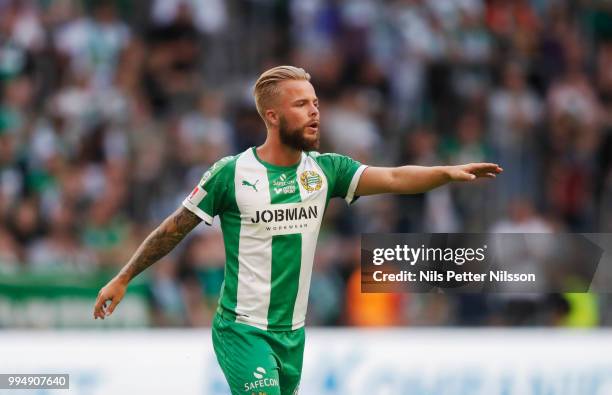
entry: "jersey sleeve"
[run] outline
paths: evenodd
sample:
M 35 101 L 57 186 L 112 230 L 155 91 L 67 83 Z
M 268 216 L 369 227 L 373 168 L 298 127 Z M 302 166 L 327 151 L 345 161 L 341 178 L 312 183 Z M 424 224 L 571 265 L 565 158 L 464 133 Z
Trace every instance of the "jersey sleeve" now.
M 211 225 L 214 217 L 222 212 L 228 185 L 225 175 L 224 167 L 231 157 L 226 157 L 217 162 L 209 169 L 204 173 L 201 179 L 189 195 L 183 200 L 182 205 L 203 220 L 206 224 Z
M 331 169 L 332 177 L 330 177 L 331 184 L 330 187 L 332 192 L 330 197 L 342 197 L 348 204 L 352 204 L 358 197 L 355 194 L 361 175 L 367 166 L 347 156 L 336 154 L 325 154 L 329 163 Z

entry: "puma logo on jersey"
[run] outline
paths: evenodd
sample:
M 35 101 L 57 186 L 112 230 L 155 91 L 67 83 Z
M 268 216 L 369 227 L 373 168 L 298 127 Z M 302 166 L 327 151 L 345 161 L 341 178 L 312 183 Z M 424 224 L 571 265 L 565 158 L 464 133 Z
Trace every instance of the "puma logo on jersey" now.
M 258 191 L 256 186 L 259 181 L 260 180 L 256 180 L 254 184 L 253 184 L 246 180 L 243 180 L 242 183 L 243 186 L 247 186 L 252 187 L 257 193 Z

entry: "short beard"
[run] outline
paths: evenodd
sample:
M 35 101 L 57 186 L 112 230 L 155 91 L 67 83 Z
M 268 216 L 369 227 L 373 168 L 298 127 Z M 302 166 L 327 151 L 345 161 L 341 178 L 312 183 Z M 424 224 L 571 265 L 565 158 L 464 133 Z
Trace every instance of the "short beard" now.
M 287 122 L 285 118 L 281 116 L 280 118 L 279 131 L 280 142 L 289 147 L 299 151 L 313 151 L 319 149 L 320 141 L 319 136 L 314 140 L 309 140 L 305 138 L 304 133 L 305 127 L 289 130 L 287 126 Z

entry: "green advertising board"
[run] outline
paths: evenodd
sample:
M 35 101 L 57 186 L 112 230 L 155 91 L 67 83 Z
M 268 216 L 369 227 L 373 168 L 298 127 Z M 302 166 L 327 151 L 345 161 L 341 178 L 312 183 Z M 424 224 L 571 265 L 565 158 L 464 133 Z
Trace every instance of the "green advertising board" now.
M 120 308 L 116 309 L 111 319 L 93 320 L 93 307 L 98 292 L 112 276 L 108 273 L 102 272 L 83 274 L 61 271 L 32 272 L 20 271 L 12 273 L 0 273 L 0 329 L 21 328 L 86 328 L 115 327 L 132 328 L 149 326 L 151 320 L 147 298 L 148 290 L 146 276 L 135 279 L 129 286 Z

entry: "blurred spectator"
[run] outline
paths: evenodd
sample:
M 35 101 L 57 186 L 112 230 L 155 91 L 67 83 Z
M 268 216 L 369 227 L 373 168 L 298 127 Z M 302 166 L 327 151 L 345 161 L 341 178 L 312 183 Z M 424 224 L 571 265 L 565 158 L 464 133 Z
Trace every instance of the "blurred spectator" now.
M 491 232 L 496 233 L 551 233 L 553 229 L 544 219 L 539 216 L 532 205 L 529 200 L 518 198 L 511 202 L 508 209 L 509 214 L 507 218 L 501 219 L 491 227 Z
M 495 257 L 500 263 L 500 267 L 511 267 L 513 273 L 532 273 L 540 280 L 539 284 L 543 290 L 552 286 L 548 282 L 544 266 L 537 262 L 545 262 L 552 254 L 550 241 L 541 237 L 532 239 L 520 237 L 495 239 L 495 251 L 499 254 Z M 498 324 L 513 325 L 535 325 L 540 323 L 540 306 L 546 301 L 546 294 L 516 292 L 517 288 L 501 283 L 499 290 L 505 292 L 516 291 L 512 293 L 501 293 L 493 296 L 494 310 L 498 310 Z M 542 219 L 537 213 L 529 200 L 517 198 L 510 203 L 508 217 L 499 221 L 493 225 L 491 232 L 505 234 L 514 233 L 518 234 L 541 233 L 552 233 L 553 228 Z
M 342 151 L 358 160 L 365 162 L 369 162 L 380 141 L 379 130 L 373 119 L 369 116 L 371 112 L 367 98 L 358 92 L 347 90 L 339 99 L 335 105 L 331 105 L 325 110 L 325 116 L 322 120 L 322 125 L 326 131 L 325 138 L 329 139 L 331 150 L 337 152 Z
M 33 242 L 38 236 L 42 235 L 44 231 L 37 202 L 32 199 L 28 199 L 17 202 L 11 214 L 8 218 L 7 224 L 13 236 L 20 244 L 29 247 L 31 242 Z
M 225 253 L 222 234 L 216 225 L 214 227 L 198 234 L 188 240 L 181 258 L 178 275 L 187 312 L 187 317 L 190 324 L 196 326 L 209 325 L 219 297 L 222 285 L 224 273 Z
M 456 133 L 443 144 L 442 148 L 444 156 L 449 164 L 454 165 L 473 162 L 487 162 L 490 157 L 489 148 L 484 140 L 484 129 L 483 122 L 476 112 L 465 112 L 458 121 Z M 486 200 L 489 185 L 485 183 L 480 183 L 469 185 L 456 184 L 452 186 L 452 192 L 459 217 L 463 220 L 462 227 L 465 231 L 483 229 L 487 224 L 487 219 L 491 216 L 489 207 L 483 210 L 483 204 Z
M 480 13 L 476 12 L 467 12 L 465 11 L 460 14 L 460 21 L 455 30 L 454 40 L 451 54 L 454 64 L 453 82 L 454 88 L 462 98 L 467 99 L 483 95 L 486 91 L 488 85 L 490 81 L 490 62 L 492 61 L 493 49 L 493 42 L 490 33 L 483 24 Z
M 410 226 L 409 231 L 441 232 L 454 232 L 458 230 L 458 220 L 452 199 L 450 186 L 446 185 L 426 194 L 398 196 L 402 209 L 402 215 L 411 215 L 403 218 Z M 406 136 L 406 152 L 402 162 L 423 166 L 431 166 L 443 163 L 437 152 L 438 137 L 426 127 L 422 127 Z
M 79 76 L 92 76 L 92 82 L 97 87 L 104 87 L 112 82 L 121 52 L 127 47 L 131 36 L 129 27 L 117 17 L 116 10 L 113 2 L 100 1 L 95 3 L 92 16 L 83 15 L 59 28 L 55 35 L 55 44 L 59 52 L 67 57 L 72 73 Z
M 152 18 L 155 23 L 159 25 L 167 25 L 172 23 L 172 21 L 177 19 L 180 14 L 187 15 L 191 15 L 191 20 L 201 33 L 209 33 L 216 32 L 223 29 L 227 23 L 227 17 L 226 4 L 220 0 L 154 0 L 152 8 Z
M 555 84 L 550 88 L 548 99 L 549 112 L 553 122 L 558 122 L 559 118 L 567 117 L 578 123 L 587 127 L 595 127 L 600 120 L 600 110 L 598 101 L 594 91 L 589 83 L 585 74 L 577 68 L 577 65 L 572 65 L 570 70 Z
M 8 231 L 0 226 L 0 274 L 5 274 L 18 272 L 21 268 L 21 259 L 19 251 L 19 246 Z
M 183 159 L 186 165 L 191 166 L 204 164 L 209 167 L 220 158 L 232 154 L 231 150 L 231 146 L 233 139 L 233 131 L 230 124 L 225 119 L 225 104 L 223 98 L 218 94 L 211 93 L 200 97 L 197 111 L 186 114 L 180 121 L 179 128 L 179 144 Z
M 552 155 L 549 173 L 551 182 L 548 186 L 548 200 L 564 218 L 574 231 L 585 231 L 592 228 L 595 222 L 595 213 L 593 195 L 595 184 L 596 152 L 601 136 L 600 128 L 602 122 L 600 105 L 594 90 L 582 68 L 584 54 L 576 36 L 567 45 L 569 58 L 567 71 L 558 82 L 552 85 L 548 97 L 550 124 L 550 138 Z
M 178 7 L 173 19 L 167 24 L 153 26 L 149 34 L 149 54 L 145 60 L 144 77 L 145 88 L 149 96 L 154 109 L 162 114 L 166 111 L 183 111 L 185 106 L 184 101 L 194 98 L 201 82 L 201 78 L 198 68 L 200 61 L 198 55 L 200 35 L 194 24 L 190 7 L 182 1 Z M 201 7 L 202 11 L 207 7 Z
M 23 172 L 23 168 L 19 165 L 16 152 L 17 144 L 17 138 L 16 134 L 8 131 L 0 126 L 0 218 L 6 221 L 8 218 L 8 210 L 15 204 L 25 189 L 25 176 Z M 4 121 L 0 117 L 0 123 Z
M 179 285 L 176 281 L 176 262 L 170 257 L 165 257 L 160 260 L 153 269 L 153 276 L 150 287 L 153 300 L 154 312 L 154 321 L 157 326 L 179 326 L 187 324 L 186 313 L 186 307 L 182 299 L 181 291 Z
M 501 0 L 493 0 L 489 2 L 486 19 L 488 25 L 492 32 L 498 35 L 507 37 L 521 31 L 535 31 L 539 24 L 537 16 L 529 0 L 518 0 L 513 2 L 509 2 Z
M 31 0 L 23 1 L 6 1 L 0 6 L 2 17 L 2 24 L 7 30 L 7 35 L 12 42 L 18 47 L 30 52 L 35 52 L 39 50 L 43 47 L 45 38 L 44 31 L 37 8 Z
M 127 239 L 130 224 L 117 212 L 118 202 L 115 197 L 107 195 L 98 199 L 91 205 L 90 210 L 87 216 L 88 220 L 83 230 L 82 236 L 82 241 L 85 246 L 96 252 L 98 261 L 102 264 L 107 265 L 115 265 L 120 262 L 118 256 L 121 246 Z
M 541 102 L 533 92 L 528 87 L 523 66 L 517 63 L 509 63 L 503 70 L 503 85 L 490 96 L 489 104 L 490 140 L 495 153 L 494 158 L 504 169 L 504 178 L 500 177 L 497 191 L 499 195 L 498 200 L 502 207 L 509 201 L 519 194 L 534 198 L 537 180 L 535 127 L 541 116 L 542 112 Z
M 68 272 L 87 272 L 95 270 L 96 258 L 93 253 L 85 249 L 79 242 L 76 232 L 74 213 L 66 206 L 61 206 L 52 214 L 48 236 L 35 241 L 32 246 L 28 249 L 28 254 L 26 260 L 33 270 L 41 271 L 48 270 L 64 270 Z
M 466 113 L 462 115 L 457 124 L 456 134 L 452 138 L 447 140 L 444 149 L 444 154 L 450 164 L 455 165 L 465 163 L 486 161 L 488 156 L 488 148 L 485 144 L 483 137 L 484 132 L 482 122 L 476 113 Z

